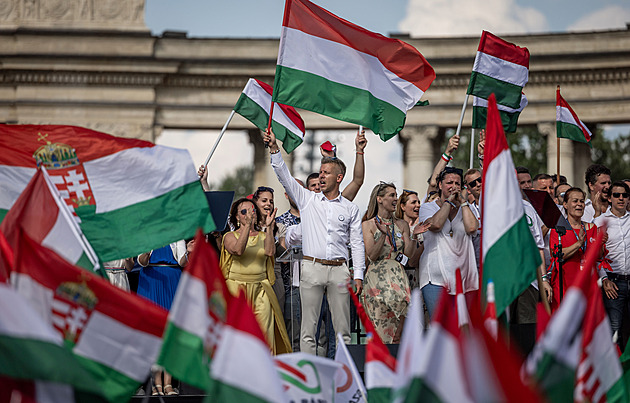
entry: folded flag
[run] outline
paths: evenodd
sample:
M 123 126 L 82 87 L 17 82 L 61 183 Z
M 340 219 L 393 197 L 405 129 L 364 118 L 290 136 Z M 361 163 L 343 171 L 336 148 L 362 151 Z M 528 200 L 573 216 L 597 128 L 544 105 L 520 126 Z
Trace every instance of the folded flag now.
M 274 360 L 280 377 L 285 395 L 285 401 L 290 402 L 332 402 L 337 400 L 335 394 L 336 385 L 334 381 L 336 372 L 341 369 L 342 365 L 328 358 L 315 356 L 302 352 L 283 354 L 276 356 Z
M 557 138 L 566 138 L 575 141 L 586 143 L 592 147 L 591 142 L 592 134 L 586 126 L 578 117 L 571 107 L 561 95 L 560 92 L 560 86 L 557 87 L 556 108 L 556 118 Z
M 520 107 L 516 109 L 502 105 L 498 104 L 497 105 L 505 133 L 512 133 L 516 132 L 517 128 L 518 119 L 523 109 L 527 106 L 528 101 L 524 93 L 522 95 Z M 487 109 L 488 100 L 474 96 L 473 99 L 473 106 L 472 127 L 478 129 L 486 129 Z
M 73 208 L 78 217 L 82 231 L 102 261 L 106 261 L 133 256 L 168 244 L 178 240 L 193 237 L 197 228 L 201 227 L 205 233 L 211 232 L 215 227 L 191 158 L 187 151 L 160 146 L 141 140 L 116 137 L 81 127 L 48 125 L 0 125 L 0 149 L 5 150 L 0 157 L 0 183 L 4 183 L 0 196 L 0 220 L 13 204 L 34 174 L 36 166 L 44 166 L 66 203 Z
M 223 326 L 226 320 L 227 308 L 231 297 L 219 266 L 218 256 L 210 244 L 206 243 L 202 233 L 198 232 L 195 241 L 195 247 L 191 255 L 189 264 L 182 274 L 169 314 L 161 352 L 157 362 L 176 378 L 203 390 L 208 390 L 211 384 L 210 377 L 210 361 L 219 342 Z
M 484 183 L 490 183 L 494 185 L 482 188 L 481 238 L 482 242 L 481 249 L 482 259 L 481 266 L 483 294 L 485 300 L 486 286 L 490 278 L 494 283 L 496 312 L 501 312 L 519 295 L 523 292 L 536 277 L 536 271 L 541 263 L 540 253 L 530 232 L 523 206 L 521 193 L 515 172 L 515 168 L 499 116 L 495 98 L 492 94 L 489 101 L 483 176 Z
M 269 121 L 269 116 L 272 100 L 272 87 L 264 82 L 250 78 L 245 87 L 233 110 L 248 120 L 258 128 L 263 131 L 267 128 Z M 272 129 L 277 139 L 282 141 L 282 145 L 286 152 L 289 153 L 302 143 L 305 133 L 305 126 L 301 117 L 293 107 L 281 104 L 276 104 L 273 110 L 272 123 Z
M 309 110 L 340 120 L 364 126 L 380 136 L 385 141 L 397 134 L 404 126 L 407 111 L 415 106 L 435 78 L 434 70 L 416 48 L 399 40 L 390 38 L 374 33 L 340 18 L 307 0 L 286 0 L 273 93 L 273 101 Z
M 10 279 L 15 288 L 46 323 L 51 324 L 63 338 L 63 343 L 86 370 L 96 378 L 105 399 L 112 402 L 124 401 L 132 395 L 138 386 L 148 378 L 152 364 L 156 361 L 160 349 L 167 313 L 164 309 L 147 300 L 117 288 L 104 279 L 68 263 L 54 252 L 40 245 L 23 233 L 14 254 L 16 263 Z M 59 360 L 54 363 L 57 372 L 70 371 L 71 362 Z
M 483 31 L 474 63 L 467 93 L 481 98 L 488 99 L 491 93 L 495 94 L 497 103 L 518 110 L 521 106 L 521 99 L 522 89 L 528 81 L 529 61 L 529 52 L 527 48 L 523 48 L 507 42 L 487 31 Z

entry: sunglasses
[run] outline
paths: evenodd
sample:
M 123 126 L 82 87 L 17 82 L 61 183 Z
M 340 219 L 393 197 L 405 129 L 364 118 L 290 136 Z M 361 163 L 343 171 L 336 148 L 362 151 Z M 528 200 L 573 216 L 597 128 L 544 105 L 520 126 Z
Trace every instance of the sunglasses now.
M 411 190 L 403 189 L 403 193 L 406 193 L 414 195 L 418 195 L 418 192 Z
M 612 197 L 617 198 L 629 198 L 630 196 L 630 194 L 626 192 L 618 193 L 619 192 L 614 192 L 613 194 L 612 192 Z
M 480 186 L 482 182 L 482 178 L 480 177 L 476 179 L 468 182 L 467 185 L 467 186 L 472 187 L 476 187 L 478 183 Z
M 248 211 L 247 209 L 241 209 L 240 212 L 242 215 L 247 215 Z
M 261 186 L 257 188 L 256 193 L 267 192 L 274 193 L 274 189 L 269 187 L 263 186 Z

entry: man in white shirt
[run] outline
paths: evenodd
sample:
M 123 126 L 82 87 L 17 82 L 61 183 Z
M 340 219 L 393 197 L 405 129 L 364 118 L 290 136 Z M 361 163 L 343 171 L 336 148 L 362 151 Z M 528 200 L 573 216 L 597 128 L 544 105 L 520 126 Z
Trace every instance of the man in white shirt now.
M 586 169 L 585 176 L 585 182 L 588 187 L 589 193 L 589 198 L 586 200 L 583 214 L 582 221 L 592 223 L 594 218 L 605 212 L 608 208 L 609 203 L 608 199 L 611 182 L 611 173 L 610 169 L 603 165 L 597 164 L 593 164 Z
M 611 327 L 614 335 L 616 332 L 617 342 L 623 352 L 626 342 L 621 334 L 625 319 L 630 311 L 630 214 L 627 210 L 630 194 L 630 188 L 623 182 L 619 181 L 612 185 L 610 209 L 595 219 L 594 223 L 599 227 L 605 224 L 607 234 L 606 247 L 609 252 L 607 256 L 609 260 L 612 272 L 600 268 L 599 273 L 604 293 L 604 304 L 610 319 Z
M 300 345 L 301 351 L 316 354 L 315 331 L 323 294 L 326 289 L 334 327 L 337 332 L 341 333 L 346 344 L 350 342 L 350 319 L 349 296 L 346 284 L 350 277 L 347 243 L 350 243 L 354 267 L 354 282 L 357 294 L 361 293 L 363 276 L 365 268 L 365 256 L 359 208 L 342 196 L 339 187 L 345 174 L 345 166 L 340 159 L 327 157 L 322 159 L 319 178 L 321 193 L 312 192 L 299 185 L 293 178 L 283 160 L 274 134 L 270 131 L 264 134 L 264 142 L 269 145 L 271 156 L 271 164 L 279 180 L 300 211 L 302 231 L 303 263 L 300 281 L 300 296 L 302 304 L 301 340 Z

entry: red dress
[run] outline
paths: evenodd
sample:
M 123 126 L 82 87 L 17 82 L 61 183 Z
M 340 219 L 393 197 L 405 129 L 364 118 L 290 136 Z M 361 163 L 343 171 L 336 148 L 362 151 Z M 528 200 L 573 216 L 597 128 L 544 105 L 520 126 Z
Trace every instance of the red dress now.
M 563 262 L 563 297 L 566 296 L 566 291 L 573 283 L 577 277 L 580 271 L 584 269 L 583 264 L 584 257 L 586 252 L 583 248 L 579 248 L 571 257 Z M 556 258 L 552 258 L 551 264 L 547 271 L 552 271 L 550 282 L 553 290 L 553 298 L 551 306 L 552 312 L 558 308 L 560 301 L 560 284 L 558 272 L 556 268 Z M 569 230 L 561 237 L 563 250 L 577 242 L 578 230 Z M 586 250 L 590 247 L 595 240 L 597 235 L 597 226 L 592 225 L 591 228 L 586 230 Z M 556 251 L 558 244 L 558 235 L 554 228 L 550 234 L 550 251 L 552 254 Z M 600 258 L 597 262 L 597 268 L 602 264 L 610 270 L 608 263 Z

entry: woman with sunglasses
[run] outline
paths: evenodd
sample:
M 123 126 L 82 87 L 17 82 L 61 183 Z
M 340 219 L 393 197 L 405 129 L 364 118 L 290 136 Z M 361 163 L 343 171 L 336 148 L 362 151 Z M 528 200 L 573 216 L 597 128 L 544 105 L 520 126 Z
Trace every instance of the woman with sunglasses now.
M 403 266 L 410 260 L 415 260 L 416 265 L 418 256 L 416 242 L 411 239 L 409 225 L 405 221 L 394 216 L 397 202 L 396 188 L 392 183 L 382 183 L 373 188 L 366 213 L 363 218 L 362 229 L 368 263 L 364 280 L 364 298 L 366 310 L 383 342 L 389 344 L 399 342 L 410 298 L 410 286 Z
M 236 230 L 229 232 L 224 235 L 221 252 L 220 265 L 226 280 L 226 284 L 231 293 L 236 295 L 239 289 L 243 290 L 253 310 L 273 354 L 279 354 L 291 352 L 291 348 L 280 307 L 272 286 L 275 282 L 274 265 L 275 244 L 273 234 L 276 209 L 266 216 L 264 220 L 258 207 L 250 199 L 242 198 L 233 203 L 230 213 L 230 219 Z M 265 231 L 260 231 L 259 222 L 266 227 Z
M 569 189 L 565 193 L 563 206 L 567 214 L 567 219 L 571 227 L 561 238 L 563 258 L 562 269 L 562 282 L 560 279 L 556 256 L 552 260 L 547 274 L 542 280 L 550 281 L 553 291 L 551 307 L 553 312 L 557 309 L 561 301 L 561 288 L 562 296 L 566 295 L 566 290 L 575 280 L 584 268 L 584 259 L 587 251 L 597 237 L 597 225 L 581 221 L 584 213 L 586 195 L 582 189 L 574 187 Z M 559 236 L 556 230 L 552 229 L 550 233 L 550 251 L 552 257 L 557 252 L 559 243 Z M 598 269 L 610 268 L 610 264 L 600 259 L 597 264 Z M 606 253 L 602 246 L 602 255 Z

